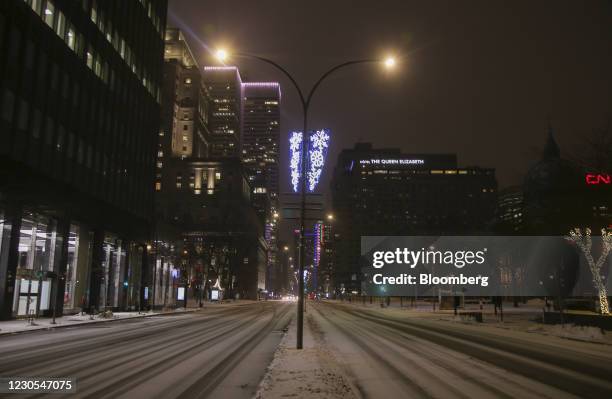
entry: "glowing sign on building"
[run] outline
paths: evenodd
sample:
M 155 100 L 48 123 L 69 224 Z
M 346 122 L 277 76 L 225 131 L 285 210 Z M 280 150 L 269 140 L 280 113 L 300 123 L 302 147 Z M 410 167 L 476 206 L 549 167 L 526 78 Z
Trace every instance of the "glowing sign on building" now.
M 612 176 L 611 176 L 607 174 L 599 174 L 587 173 L 585 176 L 585 180 L 587 185 L 597 185 L 604 184 L 608 185 L 612 184 Z
M 362 165 L 424 165 L 426 160 L 421 159 L 363 159 L 358 162 Z
M 329 145 L 330 137 L 328 129 L 322 129 L 310 133 L 308 142 L 307 167 L 306 180 L 307 178 L 307 189 L 310 193 L 314 191 L 321 177 Z M 302 132 L 292 132 L 289 139 L 291 184 L 294 192 L 299 192 L 300 188 L 300 181 L 302 173 L 301 163 L 302 151 Z

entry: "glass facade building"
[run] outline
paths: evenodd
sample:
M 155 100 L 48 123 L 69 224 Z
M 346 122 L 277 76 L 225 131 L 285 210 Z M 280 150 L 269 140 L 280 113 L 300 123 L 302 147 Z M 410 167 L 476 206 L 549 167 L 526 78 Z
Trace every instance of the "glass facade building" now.
M 0 3 L 0 182 L 0 319 L 37 315 L 61 314 L 80 310 L 133 309 L 144 305 L 143 292 L 151 277 L 144 267 L 147 261 L 146 244 L 151 239 L 155 164 L 160 109 L 164 35 L 167 2 L 146 0 L 105 1 L 95 0 L 7 0 Z

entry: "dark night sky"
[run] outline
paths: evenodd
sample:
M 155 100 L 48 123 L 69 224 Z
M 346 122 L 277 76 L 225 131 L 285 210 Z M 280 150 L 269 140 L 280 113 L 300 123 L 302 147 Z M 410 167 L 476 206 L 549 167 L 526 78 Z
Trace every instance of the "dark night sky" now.
M 379 147 L 399 147 L 406 152 L 452 152 L 458 154 L 460 164 L 496 168 L 500 187 L 520 183 L 526 170 L 535 160 L 545 140 L 547 116 L 551 118 L 563 151 L 568 155 L 593 128 L 604 126 L 612 114 L 612 2 L 592 0 L 522 0 L 518 1 L 474 0 L 323 1 L 257 0 L 170 0 L 169 23 L 184 30 L 202 65 L 212 63 L 204 45 L 214 49 L 219 45 L 272 58 L 283 65 L 307 88 L 328 68 L 344 60 L 381 56 L 388 50 L 407 56 L 397 72 L 390 74 L 372 65 L 358 66 L 345 70 L 326 82 L 318 93 L 311 109 L 310 127 L 330 127 L 333 133 L 331 150 L 327 165 L 331 169 L 335 163 L 337 152 L 359 140 L 372 142 Z M 301 113 L 295 92 L 276 70 L 258 62 L 237 60 L 243 76 L 250 80 L 279 80 L 283 89 L 281 161 L 286 165 L 286 132 L 301 125 Z M 283 190 L 289 191 L 288 177 L 283 166 L 281 176 Z M 322 188 L 326 191 L 330 174 L 328 168 Z

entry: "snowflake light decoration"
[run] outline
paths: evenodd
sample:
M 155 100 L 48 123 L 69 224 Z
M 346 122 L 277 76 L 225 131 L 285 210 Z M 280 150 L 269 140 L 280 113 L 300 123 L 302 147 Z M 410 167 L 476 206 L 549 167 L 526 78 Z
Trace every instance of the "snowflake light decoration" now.
M 308 165 L 306 168 L 307 188 L 310 193 L 314 191 L 320 179 L 328 150 L 330 137 L 328 128 L 309 133 L 308 152 L 306 160 Z M 302 170 L 301 166 L 302 150 L 302 132 L 297 132 L 293 131 L 289 137 L 291 182 L 294 192 L 299 192 L 300 188 L 300 182 Z
M 294 192 L 298 192 L 299 188 L 301 173 L 302 144 L 302 132 L 295 132 L 295 131 L 291 133 L 289 141 L 290 143 L 290 162 L 291 182 Z
M 308 157 L 309 164 L 308 171 L 308 189 L 311 193 L 315 189 L 320 179 L 322 173 L 326 155 L 329 144 L 330 137 L 328 128 L 316 131 L 310 135 Z

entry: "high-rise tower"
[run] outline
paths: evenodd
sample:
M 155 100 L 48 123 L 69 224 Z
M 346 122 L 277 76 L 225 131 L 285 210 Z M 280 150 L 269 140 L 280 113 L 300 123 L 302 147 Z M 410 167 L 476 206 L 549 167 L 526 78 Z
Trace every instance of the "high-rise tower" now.
M 250 82 L 242 84 L 243 109 L 242 118 L 242 157 L 250 179 L 255 194 L 267 194 L 271 202 L 275 203 L 278 198 L 280 122 L 280 101 L 281 95 L 279 83 L 273 82 Z
M 211 142 L 209 155 L 214 158 L 225 158 L 240 157 L 240 136 L 241 96 L 242 82 L 238 69 L 233 66 L 205 66 L 203 73 L 204 85 L 210 96 L 211 100 L 211 110 L 209 123 L 211 134 Z

